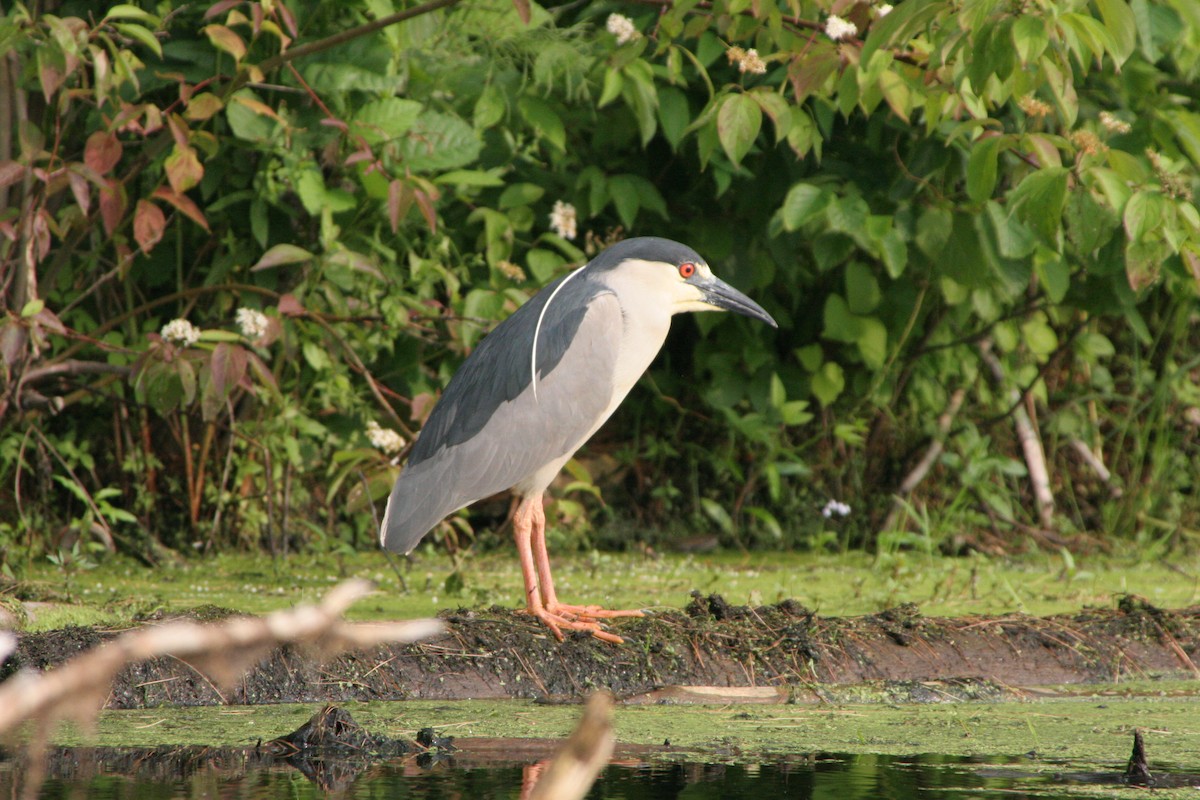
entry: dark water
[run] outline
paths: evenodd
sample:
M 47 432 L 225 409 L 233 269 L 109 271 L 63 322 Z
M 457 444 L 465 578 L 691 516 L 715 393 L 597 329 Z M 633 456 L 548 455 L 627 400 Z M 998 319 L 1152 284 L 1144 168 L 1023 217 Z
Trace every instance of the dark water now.
M 67 748 L 51 751 L 46 778 L 38 796 L 44 800 L 292 800 L 311 797 L 410 798 L 425 800 L 519 799 L 539 758 L 518 752 L 462 755 L 434 760 L 418 757 L 378 761 L 309 762 L 298 767 L 254 754 L 253 750 L 189 748 L 166 750 Z M 861 798 L 963 800 L 967 798 L 1073 798 L 1110 794 L 1113 786 L 1123 785 L 1118 765 L 1109 772 L 1075 770 L 1030 759 L 966 759 L 944 756 L 815 755 L 786 758 L 758 764 L 645 761 L 643 756 L 618 753 L 617 760 L 604 771 L 587 798 L 635 800 L 746 798 L 812 798 L 816 800 L 854 800 Z M 0 761 L 0 798 L 17 798 L 27 772 L 11 759 Z M 1200 786 L 1200 776 L 1162 774 L 1166 785 Z

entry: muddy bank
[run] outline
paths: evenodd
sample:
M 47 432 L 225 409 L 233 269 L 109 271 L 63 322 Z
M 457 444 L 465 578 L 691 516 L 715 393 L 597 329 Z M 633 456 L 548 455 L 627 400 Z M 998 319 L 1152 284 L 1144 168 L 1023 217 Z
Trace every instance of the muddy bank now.
M 379 648 L 322 662 L 316 654 L 285 647 L 268 655 L 235 686 L 218 688 L 198 667 L 177 659 L 158 659 L 125 669 L 106 704 L 110 709 L 172 705 L 245 704 L 393 699 L 578 698 L 598 688 L 608 688 L 621 698 L 651 702 L 723 702 L 719 695 L 657 689 L 674 686 L 759 687 L 748 695 L 761 702 L 817 700 L 836 687 L 882 681 L 906 687 L 907 699 L 933 701 L 1028 686 L 1116 681 L 1157 676 L 1196 676 L 1200 657 L 1200 607 L 1165 611 L 1134 597 L 1125 597 L 1116 609 L 1086 609 L 1073 615 L 929 618 L 910 605 L 863 617 L 819 617 L 794 602 L 752 608 L 729 606 L 719 595 L 695 596 L 686 609 L 615 625 L 626 644 L 616 647 L 579 634 L 559 643 L 530 618 L 505 609 L 447 612 L 448 632 L 418 645 Z M 6 675 L 19 668 L 47 669 L 115 634 L 90 627 L 21 635 L 17 654 L 3 667 Z

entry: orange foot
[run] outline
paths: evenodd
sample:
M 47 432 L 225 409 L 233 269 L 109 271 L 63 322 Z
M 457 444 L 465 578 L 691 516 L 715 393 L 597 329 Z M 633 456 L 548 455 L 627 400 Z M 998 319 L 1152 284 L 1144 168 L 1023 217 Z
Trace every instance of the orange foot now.
M 559 641 L 563 641 L 562 629 L 588 631 L 595 638 L 615 644 L 621 644 L 625 641 L 620 637 L 605 630 L 602 624 L 594 619 L 585 619 L 574 616 L 551 612 L 543 608 L 529 608 L 525 611 L 538 618 L 554 635 Z
M 547 610 L 554 614 L 575 619 L 603 619 L 627 617 L 644 617 L 645 613 L 641 610 L 611 610 L 595 605 L 580 606 L 555 602 L 547 606 Z

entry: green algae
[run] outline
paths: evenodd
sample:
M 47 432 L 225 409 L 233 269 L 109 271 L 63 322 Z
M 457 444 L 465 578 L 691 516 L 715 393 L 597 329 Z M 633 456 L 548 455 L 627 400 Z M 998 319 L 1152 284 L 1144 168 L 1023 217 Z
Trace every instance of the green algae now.
M 1144 731 L 1151 764 L 1197 771 L 1200 729 L 1194 694 L 1183 695 L 1171 690 L 1200 689 L 1193 681 L 1164 688 L 1161 696 L 1109 694 L 1106 687 L 1093 687 L 1090 696 L 1044 698 L 990 703 L 970 702 L 910 705 L 884 703 L 617 707 L 614 726 L 619 743 L 661 745 L 666 741 L 689 758 L 752 761 L 792 754 L 824 752 L 895 755 L 941 754 L 954 756 L 1011 757 L 1029 754 L 1038 762 L 1081 762 L 1118 769 L 1128 759 L 1135 727 Z M 285 704 L 276 706 L 173 708 L 102 712 L 93 735 L 65 727 L 55 735 L 56 744 L 137 747 L 172 745 L 247 746 L 291 732 L 320 708 L 310 704 Z M 578 706 L 551 706 L 515 701 L 428 701 L 349 703 L 343 706 L 370 732 L 413 739 L 419 729 L 433 725 L 440 734 L 460 737 L 563 738 L 573 729 L 581 710 Z
M 721 593 L 732 604 L 762 604 L 792 598 L 824 615 L 870 614 L 901 603 L 916 603 L 925 616 L 955 616 L 1020 612 L 1038 615 L 1078 611 L 1083 605 L 1111 606 L 1119 594 L 1140 594 L 1159 607 L 1182 607 L 1200 602 L 1200 577 L 1177 566 L 1114 556 L 1077 556 L 1067 564 L 1059 556 L 1042 554 L 1010 559 L 953 558 L 905 553 L 877 558 L 862 554 L 752 553 L 723 552 L 703 555 L 571 554 L 554 557 L 559 597 L 617 607 L 679 608 L 687 603 L 690 590 Z M 176 612 L 203 606 L 217 606 L 250 613 L 263 613 L 317 600 L 336 582 L 353 576 L 373 580 L 380 588 L 349 611 L 351 620 L 427 617 L 446 607 L 516 606 L 523 590 L 515 557 L 505 551 L 453 559 L 428 549 L 400 567 L 407 588 L 403 588 L 382 553 L 352 553 L 335 556 L 306 553 L 275 560 L 243 554 L 227 554 L 150 569 L 123 558 L 108 559 L 94 569 L 74 576 L 68 594 L 62 574 L 49 563 L 27 569 L 22 594 L 44 601 L 29 609 L 28 630 L 47 630 L 69 624 L 120 625 L 154 612 Z

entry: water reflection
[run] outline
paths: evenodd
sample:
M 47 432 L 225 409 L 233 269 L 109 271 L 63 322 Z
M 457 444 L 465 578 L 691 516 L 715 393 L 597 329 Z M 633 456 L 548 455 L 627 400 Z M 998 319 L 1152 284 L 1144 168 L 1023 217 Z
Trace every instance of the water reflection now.
M 533 763 L 550 753 L 555 743 L 491 742 L 482 748 L 471 747 L 468 739 L 461 753 L 433 760 L 413 756 L 385 761 L 308 762 L 300 769 L 251 749 L 172 748 L 166 749 L 61 748 L 50 751 L 46 779 L 38 796 L 44 800 L 283 800 L 324 797 L 442 800 L 517 800 Z M 686 754 L 662 754 L 650 762 L 646 753 L 624 749 L 586 797 L 596 800 L 627 800 L 759 798 L 809 798 L 813 800 L 910 799 L 932 797 L 947 800 L 988 797 L 1027 798 L 1078 797 L 1078 783 L 1118 783 L 1120 773 L 1056 771 L 1053 766 L 1020 759 L 965 759 L 947 756 L 815 755 L 788 757 L 761 764 L 722 764 L 683 760 L 663 762 L 661 758 L 686 759 Z M 0 797 L 18 797 L 23 770 L 16 761 L 0 759 Z

